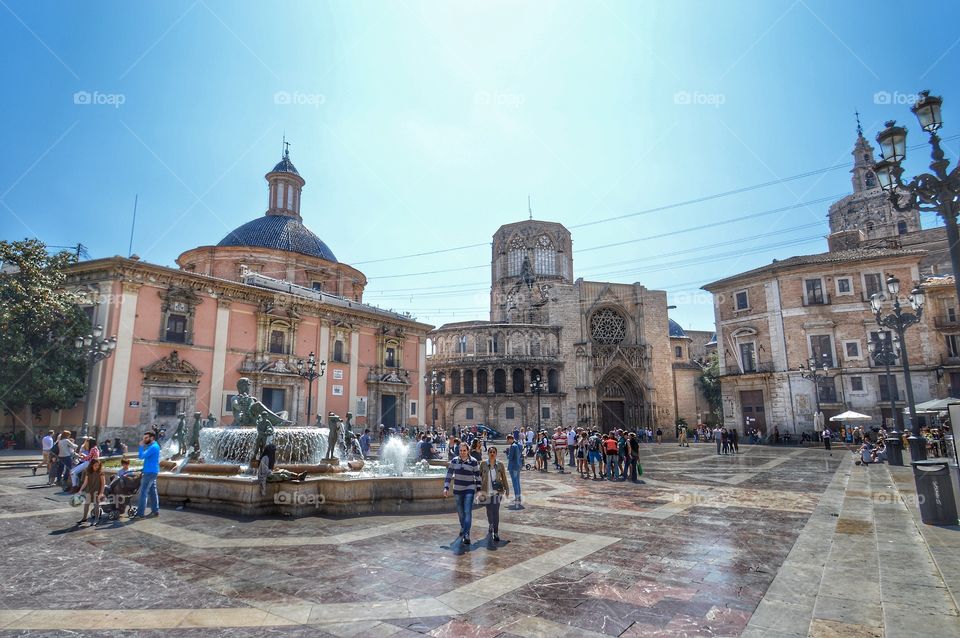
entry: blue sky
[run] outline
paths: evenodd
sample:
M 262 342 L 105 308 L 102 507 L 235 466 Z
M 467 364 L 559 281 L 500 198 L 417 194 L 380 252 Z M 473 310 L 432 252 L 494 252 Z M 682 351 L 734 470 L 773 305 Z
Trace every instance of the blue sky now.
M 93 258 L 127 253 L 134 195 L 140 195 L 133 251 L 149 262 L 171 265 L 182 250 L 219 241 L 229 230 L 265 212 L 265 173 L 279 159 L 283 133 L 291 141 L 291 156 L 307 183 L 303 197 L 304 220 L 340 258 L 368 275 L 367 302 L 412 313 L 431 324 L 488 317 L 490 238 L 499 225 L 526 217 L 529 193 L 535 218 L 563 222 L 574 234 L 574 275 L 595 280 L 634 282 L 669 291 L 673 316 L 686 328 L 711 329 L 714 313 L 701 284 L 789 255 L 824 251 L 828 201 L 851 190 L 846 166 L 851 160 L 856 108 L 870 139 L 888 118 L 908 124 L 911 145 L 923 142 L 906 99 L 924 87 L 944 96 L 948 156 L 958 158 L 959 109 L 960 5 L 954 2 L 911 3 L 759 0 L 755 2 L 289 2 L 279 5 L 257 2 L 76 3 L 0 0 L 2 154 L 0 158 L 0 239 L 38 237 L 52 245 L 84 244 Z M 910 174 L 924 168 L 926 154 L 915 150 L 908 159 Z M 684 202 L 769 182 L 775 184 L 690 204 Z M 701 227 L 775 209 L 749 220 Z M 474 246 L 416 258 L 407 255 Z

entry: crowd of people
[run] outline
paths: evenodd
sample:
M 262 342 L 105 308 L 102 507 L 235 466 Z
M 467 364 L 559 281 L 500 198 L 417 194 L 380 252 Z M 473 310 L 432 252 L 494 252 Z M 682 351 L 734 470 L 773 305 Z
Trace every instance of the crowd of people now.
M 119 439 L 99 445 L 94 437 L 87 436 L 81 437 L 79 443 L 73 431 L 65 430 L 58 434 L 51 429 L 41 440 L 42 460 L 31 469 L 35 476 L 41 469 L 47 477 L 46 486 L 60 486 L 65 493 L 73 496 L 83 503 L 83 515 L 77 526 L 89 521 L 95 525 L 98 521 L 108 485 L 104 471 L 103 457 L 120 455 L 118 477 L 122 478 L 130 473 L 130 463 L 126 456 L 127 446 Z M 144 433 L 137 457 L 143 461 L 140 486 L 140 503 L 136 512 L 138 517 L 143 518 L 149 504 L 152 516 L 159 516 L 159 500 L 156 483 L 159 474 L 160 448 L 155 429 Z

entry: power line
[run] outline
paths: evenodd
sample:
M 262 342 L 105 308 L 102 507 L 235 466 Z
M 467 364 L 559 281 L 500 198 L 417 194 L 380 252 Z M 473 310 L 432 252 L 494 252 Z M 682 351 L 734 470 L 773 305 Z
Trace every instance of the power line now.
M 573 229 L 661 211 L 707 201 L 790 182 L 843 168 L 849 168 L 849 163 L 833 165 L 782 178 L 701 197 L 618 216 L 596 220 L 575 225 L 568 227 Z M 490 242 L 478 243 L 410 254 L 356 262 L 352 264 L 357 265 L 405 259 L 457 251 L 484 246 L 489 246 Z M 927 147 L 927 143 L 921 143 L 907 148 L 912 151 Z M 960 134 L 941 138 L 944 142 L 960 139 Z

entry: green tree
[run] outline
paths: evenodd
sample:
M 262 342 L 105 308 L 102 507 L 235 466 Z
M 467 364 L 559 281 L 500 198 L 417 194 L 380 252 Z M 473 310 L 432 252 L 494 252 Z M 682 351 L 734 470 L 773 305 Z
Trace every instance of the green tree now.
M 85 393 L 85 361 L 74 345 L 76 337 L 90 333 L 89 321 L 78 305 L 76 296 L 64 290 L 65 268 L 75 261 L 74 254 L 66 252 L 51 255 L 41 241 L 33 239 L 13 242 L 0 241 L 0 376 L 0 407 L 13 416 L 29 405 L 34 413 L 42 409 L 60 409 L 73 407 Z
M 722 420 L 721 382 L 720 377 L 719 359 L 718 354 L 715 352 L 707 356 L 707 358 L 701 363 L 702 371 L 697 381 L 702 390 L 710 408 L 710 412 L 714 415 L 718 421 Z

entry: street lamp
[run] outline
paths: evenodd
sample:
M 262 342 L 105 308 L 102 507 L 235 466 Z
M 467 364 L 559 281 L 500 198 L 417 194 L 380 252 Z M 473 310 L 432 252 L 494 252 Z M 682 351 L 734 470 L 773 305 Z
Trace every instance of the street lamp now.
M 302 360 L 298 360 L 296 366 L 298 375 L 307 380 L 308 394 L 308 402 L 307 407 L 308 419 L 312 421 L 313 416 L 312 411 L 312 389 L 314 380 L 324 375 L 326 366 L 326 361 L 320 361 L 318 366 L 314 352 L 310 352 L 306 361 Z
M 546 387 L 542 380 L 540 375 L 536 375 L 530 383 L 530 391 L 535 394 L 537 398 L 537 431 L 539 432 L 541 428 L 541 394 L 546 388 Z
M 815 391 L 816 410 L 815 419 L 821 414 L 820 397 L 820 379 L 827 376 L 829 369 L 828 355 L 824 353 L 821 355 L 824 360 L 821 367 L 817 367 L 817 360 L 813 357 L 809 357 L 807 367 L 801 364 L 798 368 L 801 378 L 814 381 Z
M 429 383 L 432 397 L 432 410 L 431 414 L 432 426 L 432 430 L 436 432 L 436 419 L 437 415 L 436 406 L 436 398 L 438 391 L 442 384 L 443 380 L 442 375 L 435 370 L 433 370 L 428 374 L 424 374 L 424 380 Z
M 901 433 L 897 429 L 896 413 L 896 396 L 890 370 L 891 365 L 895 364 L 900 354 L 897 337 L 883 338 L 879 332 L 868 345 L 869 351 L 876 364 L 885 366 L 886 382 L 887 391 L 890 401 L 891 416 L 893 420 L 893 426 L 886 439 L 887 447 L 887 459 L 889 465 L 903 466 Z
M 921 436 L 919 422 L 916 418 L 914 396 L 910 373 L 907 349 L 904 334 L 907 328 L 919 322 L 922 316 L 925 294 L 919 286 L 913 289 L 909 299 L 913 312 L 906 311 L 902 308 L 899 297 L 900 280 L 893 276 L 889 276 L 886 283 L 893 302 L 892 313 L 882 316 L 883 297 L 875 293 L 871 298 L 871 306 L 879 326 L 894 331 L 898 338 L 900 346 L 900 355 L 906 389 L 911 434 L 908 439 L 913 461 L 926 459 L 926 445 Z
M 81 437 L 87 435 L 90 410 L 92 399 L 91 394 L 95 368 L 96 364 L 112 355 L 116 348 L 117 342 L 116 335 L 108 338 L 103 338 L 103 329 L 101 325 L 96 325 L 90 334 L 82 337 L 78 336 L 75 340 L 74 345 L 81 353 L 86 360 L 87 368 L 86 398 L 84 403 L 83 420 L 80 433 Z M 99 439 L 99 425 L 95 428 L 95 433 Z
M 917 118 L 922 129 L 929 134 L 929 143 L 932 148 L 930 168 L 932 172 L 922 173 L 906 184 L 901 180 L 904 170 L 901 165 L 906 155 L 906 128 L 897 126 L 894 120 L 886 122 L 886 128 L 877 135 L 882 159 L 874 165 L 873 169 L 882 188 L 889 193 L 890 200 L 897 211 L 916 209 L 920 211 L 935 211 L 945 222 L 956 292 L 960 300 L 960 235 L 957 218 L 960 211 L 960 166 L 947 173 L 950 161 L 945 158 L 937 132 L 943 125 L 941 110 L 942 98 L 930 95 L 929 90 L 919 91 L 917 102 L 910 108 Z

